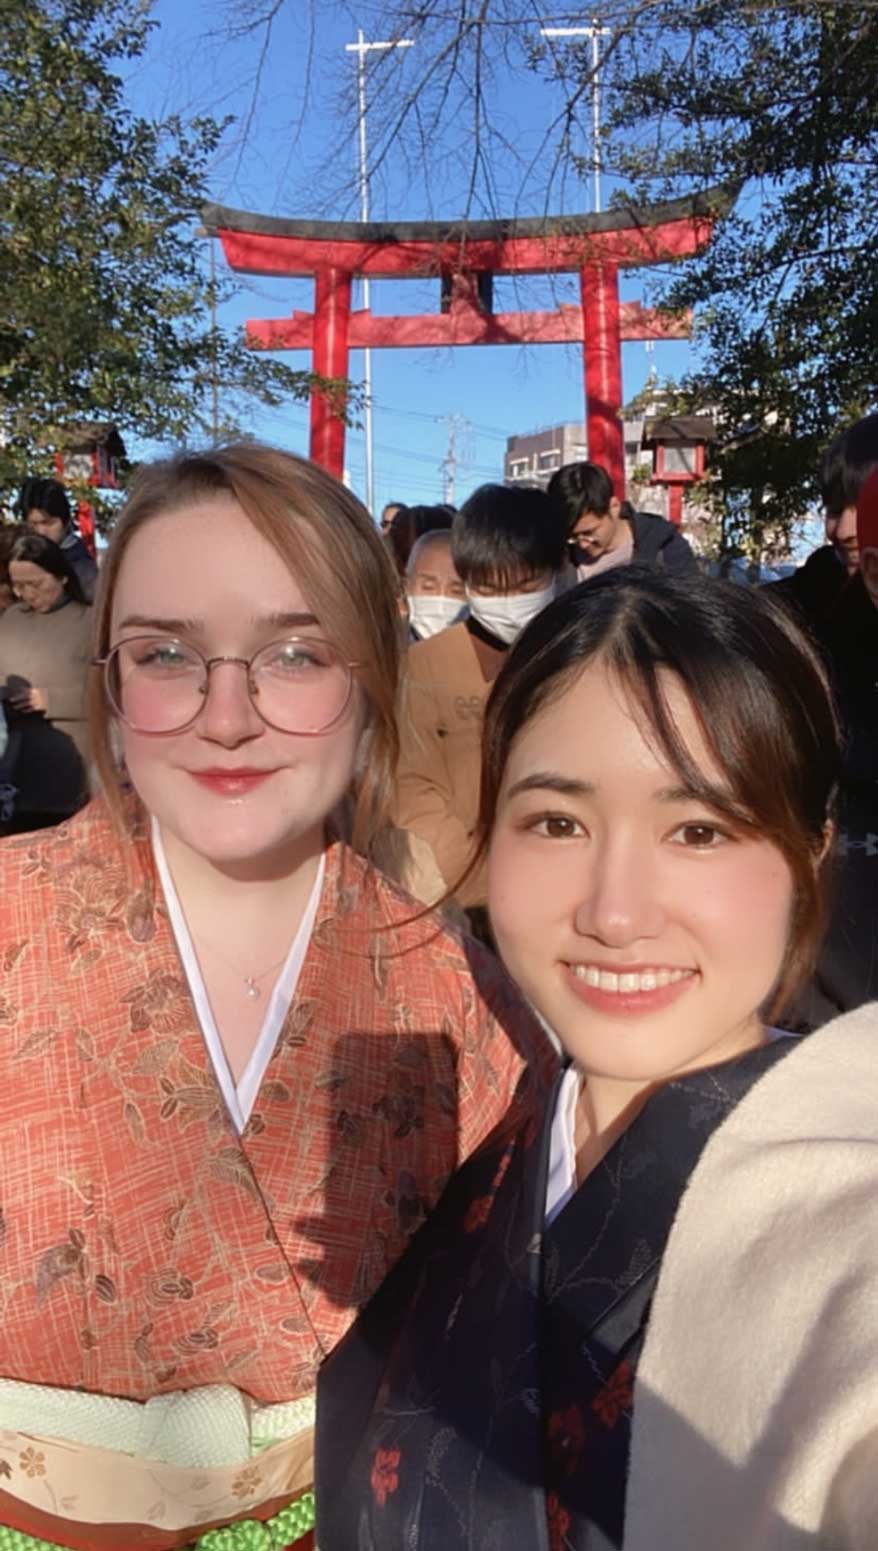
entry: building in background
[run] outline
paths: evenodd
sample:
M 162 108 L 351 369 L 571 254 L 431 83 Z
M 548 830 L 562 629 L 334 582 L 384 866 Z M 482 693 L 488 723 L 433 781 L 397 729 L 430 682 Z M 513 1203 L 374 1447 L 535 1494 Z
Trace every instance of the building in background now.
M 583 461 L 587 458 L 585 427 L 581 423 L 568 423 L 522 435 L 511 436 L 507 440 L 504 458 L 504 482 L 509 483 L 536 483 L 545 488 L 556 470 L 568 463 Z
M 504 457 L 504 481 L 508 483 L 536 483 L 545 487 L 556 470 L 565 464 L 588 460 L 585 429 L 582 423 L 568 423 L 508 437 Z M 623 420 L 626 496 L 636 509 L 671 518 L 668 485 L 652 484 L 654 468 L 653 450 L 643 442 L 652 417 L 666 412 L 664 392 L 657 386 L 652 394 L 645 389 L 641 396 L 643 413 Z M 708 508 L 686 492 L 683 499 L 682 530 L 697 553 L 710 554 L 715 546 L 715 518 Z
M 588 460 L 586 432 L 582 423 L 568 423 L 507 438 L 504 460 L 504 481 L 508 483 L 536 483 L 545 487 L 556 470 L 566 464 Z M 652 471 L 652 453 L 643 446 L 644 418 L 623 421 L 626 486 L 647 487 Z M 647 509 L 663 513 L 663 490 L 648 490 Z

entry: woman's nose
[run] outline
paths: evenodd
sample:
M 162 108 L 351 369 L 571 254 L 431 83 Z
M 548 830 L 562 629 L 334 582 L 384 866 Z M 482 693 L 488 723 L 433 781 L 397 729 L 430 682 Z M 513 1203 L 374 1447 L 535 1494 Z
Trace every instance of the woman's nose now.
M 641 939 L 651 939 L 661 934 L 667 914 L 659 896 L 658 870 L 654 865 L 647 846 L 633 836 L 598 841 L 590 848 L 582 882 L 581 895 L 576 907 L 575 928 L 580 935 L 592 937 L 610 947 L 626 947 Z
M 228 747 L 233 747 L 265 732 L 265 727 L 252 702 L 248 687 L 248 668 L 242 661 L 215 662 L 210 669 L 203 708 L 195 725 L 199 735 L 208 741 L 216 742 Z

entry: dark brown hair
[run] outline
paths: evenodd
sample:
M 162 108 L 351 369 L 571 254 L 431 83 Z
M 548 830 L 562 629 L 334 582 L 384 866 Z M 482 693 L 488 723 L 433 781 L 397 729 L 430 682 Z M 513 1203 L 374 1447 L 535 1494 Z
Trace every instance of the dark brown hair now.
M 8 567 L 12 549 L 18 538 L 30 530 L 19 524 L 4 524 L 0 521 L 0 588 L 7 588 L 11 593 L 11 582 Z
M 24 561 L 34 564 L 63 583 L 68 596 L 78 603 L 85 605 L 88 601 L 78 576 L 62 547 L 46 536 L 25 528 L 15 539 L 9 551 L 6 567 L 17 561 Z
M 404 579 L 413 546 L 426 534 L 433 532 L 450 532 L 454 517 L 453 510 L 443 505 L 404 506 L 397 510 L 386 533 L 385 537 L 400 577 Z
M 476 864 L 488 848 L 509 753 L 520 730 L 558 696 L 597 658 L 617 674 L 654 735 L 658 749 L 691 792 L 738 827 L 769 839 L 783 855 L 793 879 L 794 899 L 787 955 L 765 1013 L 775 1018 L 810 973 L 821 940 L 825 908 L 824 879 L 840 758 L 839 730 L 825 671 L 814 647 L 782 607 L 756 591 L 704 577 L 673 578 L 653 569 L 630 565 L 589 581 L 555 601 L 532 622 L 515 644 L 493 688 L 486 710 Z M 661 669 L 673 674 L 686 690 L 707 745 L 725 780 L 715 784 L 694 762 L 671 715 Z

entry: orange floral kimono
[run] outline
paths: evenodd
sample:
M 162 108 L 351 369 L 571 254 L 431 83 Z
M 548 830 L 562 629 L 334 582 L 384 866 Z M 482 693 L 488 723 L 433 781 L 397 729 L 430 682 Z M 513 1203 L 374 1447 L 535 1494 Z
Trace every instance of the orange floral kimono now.
M 0 844 L 0 1524 L 82 1551 L 143 1545 L 159 1550 L 189 1544 L 211 1525 L 271 1517 L 311 1484 L 310 1415 L 316 1371 L 434 1205 L 451 1170 L 477 1147 L 514 1102 L 524 1112 L 540 1104 L 555 1063 L 547 1043 L 498 965 L 478 947 L 415 915 L 412 902 L 341 843 L 330 844 L 317 918 L 295 997 L 244 1133 L 239 1138 L 224 1107 L 175 945 L 144 826 L 122 839 L 100 800 L 59 828 Z M 205 1463 L 197 1409 L 204 1395 L 215 1409 L 243 1407 L 265 1434 L 260 1451 L 237 1458 L 228 1438 Z M 158 1463 L 148 1444 L 136 1455 L 118 1444 L 152 1409 L 184 1430 Z M 304 1407 L 297 1431 L 281 1414 L 290 1401 Z M 101 1396 L 101 1418 L 73 1416 Z

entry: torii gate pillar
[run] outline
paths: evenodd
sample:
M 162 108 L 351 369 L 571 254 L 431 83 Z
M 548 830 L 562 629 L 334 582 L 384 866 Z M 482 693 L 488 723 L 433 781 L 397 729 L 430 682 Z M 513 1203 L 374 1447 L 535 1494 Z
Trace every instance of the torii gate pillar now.
M 313 373 L 326 378 L 347 379 L 349 370 L 349 333 L 351 302 L 352 276 L 350 272 L 328 267 L 315 273 L 315 294 L 313 362 Z M 314 393 L 311 397 L 309 457 L 339 479 L 343 479 L 344 467 L 345 423 L 335 404 L 323 393 Z
M 589 460 L 601 464 L 610 476 L 616 496 L 623 499 L 625 488 L 624 442 L 622 418 L 621 342 L 618 267 L 610 263 L 587 263 L 580 272 L 581 294 L 584 329 L 583 347 L 587 442 Z

